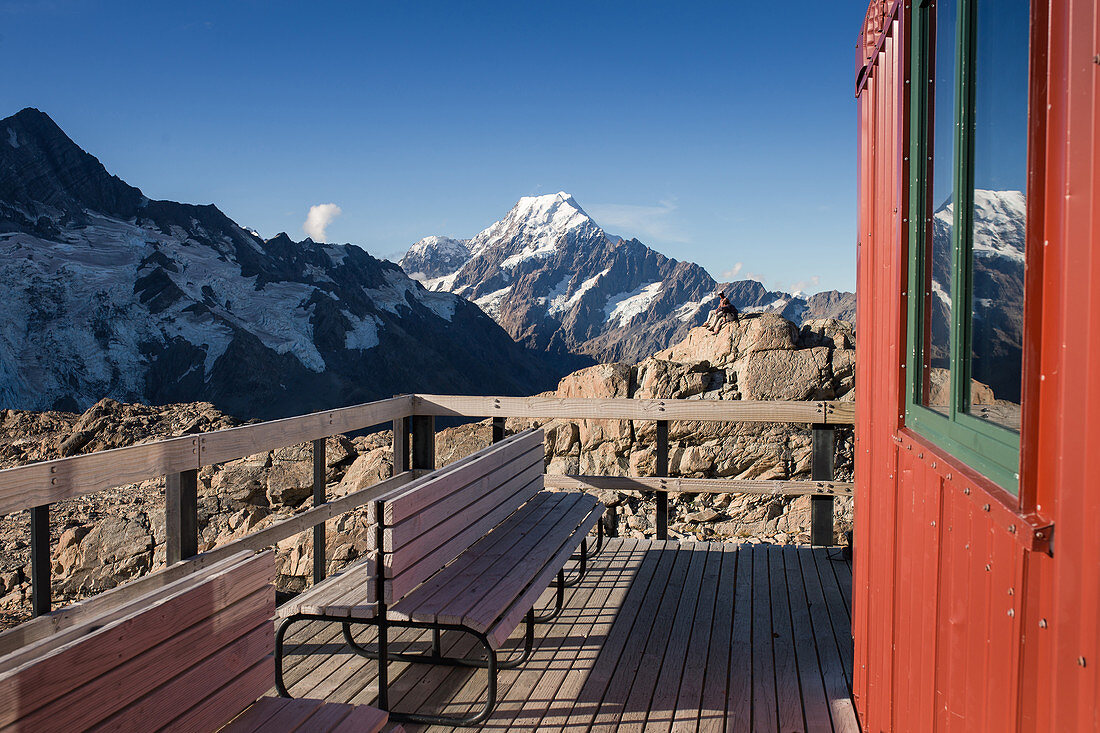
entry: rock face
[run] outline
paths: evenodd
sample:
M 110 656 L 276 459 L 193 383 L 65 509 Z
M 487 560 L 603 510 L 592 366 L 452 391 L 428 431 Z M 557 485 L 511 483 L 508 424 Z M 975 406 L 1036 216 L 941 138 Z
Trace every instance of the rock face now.
M 720 285 L 699 265 L 670 259 L 638 242 L 607 234 L 566 192 L 521 199 L 506 216 L 469 241 L 430 236 L 416 243 L 401 262 L 406 271 L 423 278 L 430 289 L 455 293 L 474 301 L 525 346 L 554 354 L 583 354 L 599 361 L 637 361 L 687 336 L 691 329 L 702 324 L 717 303 L 716 291 L 723 288 L 739 311 L 778 313 L 798 323 L 817 317 L 848 315 L 848 300 L 854 306 L 854 295 L 839 293 L 813 299 L 767 290 L 758 281 L 748 280 Z
M 520 346 L 478 308 L 454 295 L 427 291 L 394 264 L 375 259 L 358 246 L 293 241 L 283 233 L 267 241 L 237 225 L 215 207 L 149 200 L 137 189 L 109 174 L 97 159 L 80 149 L 44 113 L 28 108 L 0 122 L 0 287 L 0 408 L 82 411 L 106 395 L 121 401 L 155 404 L 203 400 L 237 416 L 271 418 L 366 401 L 408 391 L 529 393 L 550 387 L 562 373 Z
M 728 325 L 715 335 L 703 328 L 693 329 L 685 340 L 636 364 L 616 363 L 595 365 L 566 376 L 552 395 L 560 397 L 689 399 L 854 400 L 854 335 L 851 324 L 833 319 L 809 320 L 800 328 L 777 314 L 757 314 Z M 669 475 L 697 478 L 766 479 L 809 479 L 811 466 L 810 426 L 781 423 L 720 423 L 675 420 L 670 423 Z M 670 538 L 733 541 L 809 542 L 810 497 L 672 494 L 671 499 Z M 546 430 L 547 473 L 622 476 L 653 476 L 655 469 L 655 426 L 649 421 L 585 420 L 524 421 L 508 419 L 509 432 L 539 424 Z M 610 534 L 651 538 L 656 534 L 654 497 L 635 492 L 597 491 L 598 497 L 610 508 L 605 520 Z M 488 424 L 455 428 L 444 442 L 469 448 L 450 452 L 448 460 L 460 458 L 489 440 Z M 852 481 L 853 448 L 850 429 L 839 429 L 835 460 L 837 480 Z M 852 522 L 852 499 L 837 498 L 834 510 L 836 540 L 841 543 Z

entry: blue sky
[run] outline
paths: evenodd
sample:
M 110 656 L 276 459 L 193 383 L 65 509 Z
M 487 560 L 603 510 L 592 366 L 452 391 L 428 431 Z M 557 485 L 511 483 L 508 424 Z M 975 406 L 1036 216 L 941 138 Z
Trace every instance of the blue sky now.
M 854 45 L 867 3 L 857 0 L 837 2 L 546 3 L 106 2 L 0 0 L 0 118 L 31 105 L 49 113 L 75 141 L 150 197 L 217 205 L 235 220 L 269 237 L 282 230 L 299 239 L 310 206 L 334 202 L 343 212 L 327 226 L 327 240 L 360 244 L 378 256 L 392 256 L 429 233 L 467 238 L 503 216 L 519 196 L 567 190 L 607 231 L 637 238 L 670 256 L 698 262 L 719 278 L 755 276 L 771 288 L 854 289 L 856 223 Z

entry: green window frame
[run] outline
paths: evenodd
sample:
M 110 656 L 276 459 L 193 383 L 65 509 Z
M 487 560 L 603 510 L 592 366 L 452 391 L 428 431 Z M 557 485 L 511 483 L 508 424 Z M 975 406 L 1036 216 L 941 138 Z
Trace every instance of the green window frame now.
M 924 274 L 930 263 L 928 228 L 932 226 L 928 205 L 930 196 L 928 156 L 928 115 L 934 100 L 930 75 L 933 29 L 928 7 L 934 0 L 913 3 L 911 32 L 910 147 L 909 258 L 905 424 L 1010 493 L 1019 493 L 1020 433 L 968 414 L 970 395 L 970 346 L 973 286 L 971 275 L 971 224 L 974 188 L 973 147 L 975 11 L 978 0 L 957 0 L 957 21 L 955 27 L 954 98 L 954 152 L 953 167 L 954 217 L 949 246 L 951 262 L 949 339 L 948 360 L 950 376 L 948 403 L 943 410 L 932 410 L 920 401 L 925 376 L 921 365 L 925 352 Z

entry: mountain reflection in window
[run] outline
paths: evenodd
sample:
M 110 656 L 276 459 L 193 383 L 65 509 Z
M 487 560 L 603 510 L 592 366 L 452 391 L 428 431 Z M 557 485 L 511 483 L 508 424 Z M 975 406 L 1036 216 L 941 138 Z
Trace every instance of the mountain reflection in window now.
M 1025 265 L 1029 1 L 1025 0 L 979 0 L 976 4 L 972 145 L 973 167 L 969 258 L 971 278 L 969 373 L 972 381 L 966 409 L 973 415 L 1018 432 L 1020 423 L 1024 273 Z
M 923 281 L 924 319 L 921 396 L 923 404 L 944 414 L 948 412 L 950 401 L 950 329 L 952 321 L 952 240 L 954 208 L 953 179 L 955 164 L 955 50 L 957 9 L 955 0 L 936 0 L 927 7 L 934 19 L 930 25 L 929 52 L 931 87 L 930 104 L 927 114 L 928 179 L 931 183 L 930 208 L 927 213 L 931 226 L 925 226 L 926 246 L 931 248 L 930 256 L 926 255 Z

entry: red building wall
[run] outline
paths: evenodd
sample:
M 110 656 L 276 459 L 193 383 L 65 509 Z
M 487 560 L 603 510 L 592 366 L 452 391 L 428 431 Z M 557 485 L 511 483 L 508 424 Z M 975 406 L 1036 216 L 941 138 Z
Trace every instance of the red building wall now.
M 1100 0 L 1053 0 L 1033 9 L 1030 198 L 1026 303 L 1024 401 L 1019 499 L 1006 493 L 904 426 L 906 340 L 908 139 L 906 2 L 872 2 L 858 47 L 859 197 L 855 576 L 854 580 L 855 698 L 865 730 L 1054 731 L 1100 730 L 1100 273 Z M 1048 549 L 1045 526 L 1053 524 L 1053 541 Z

